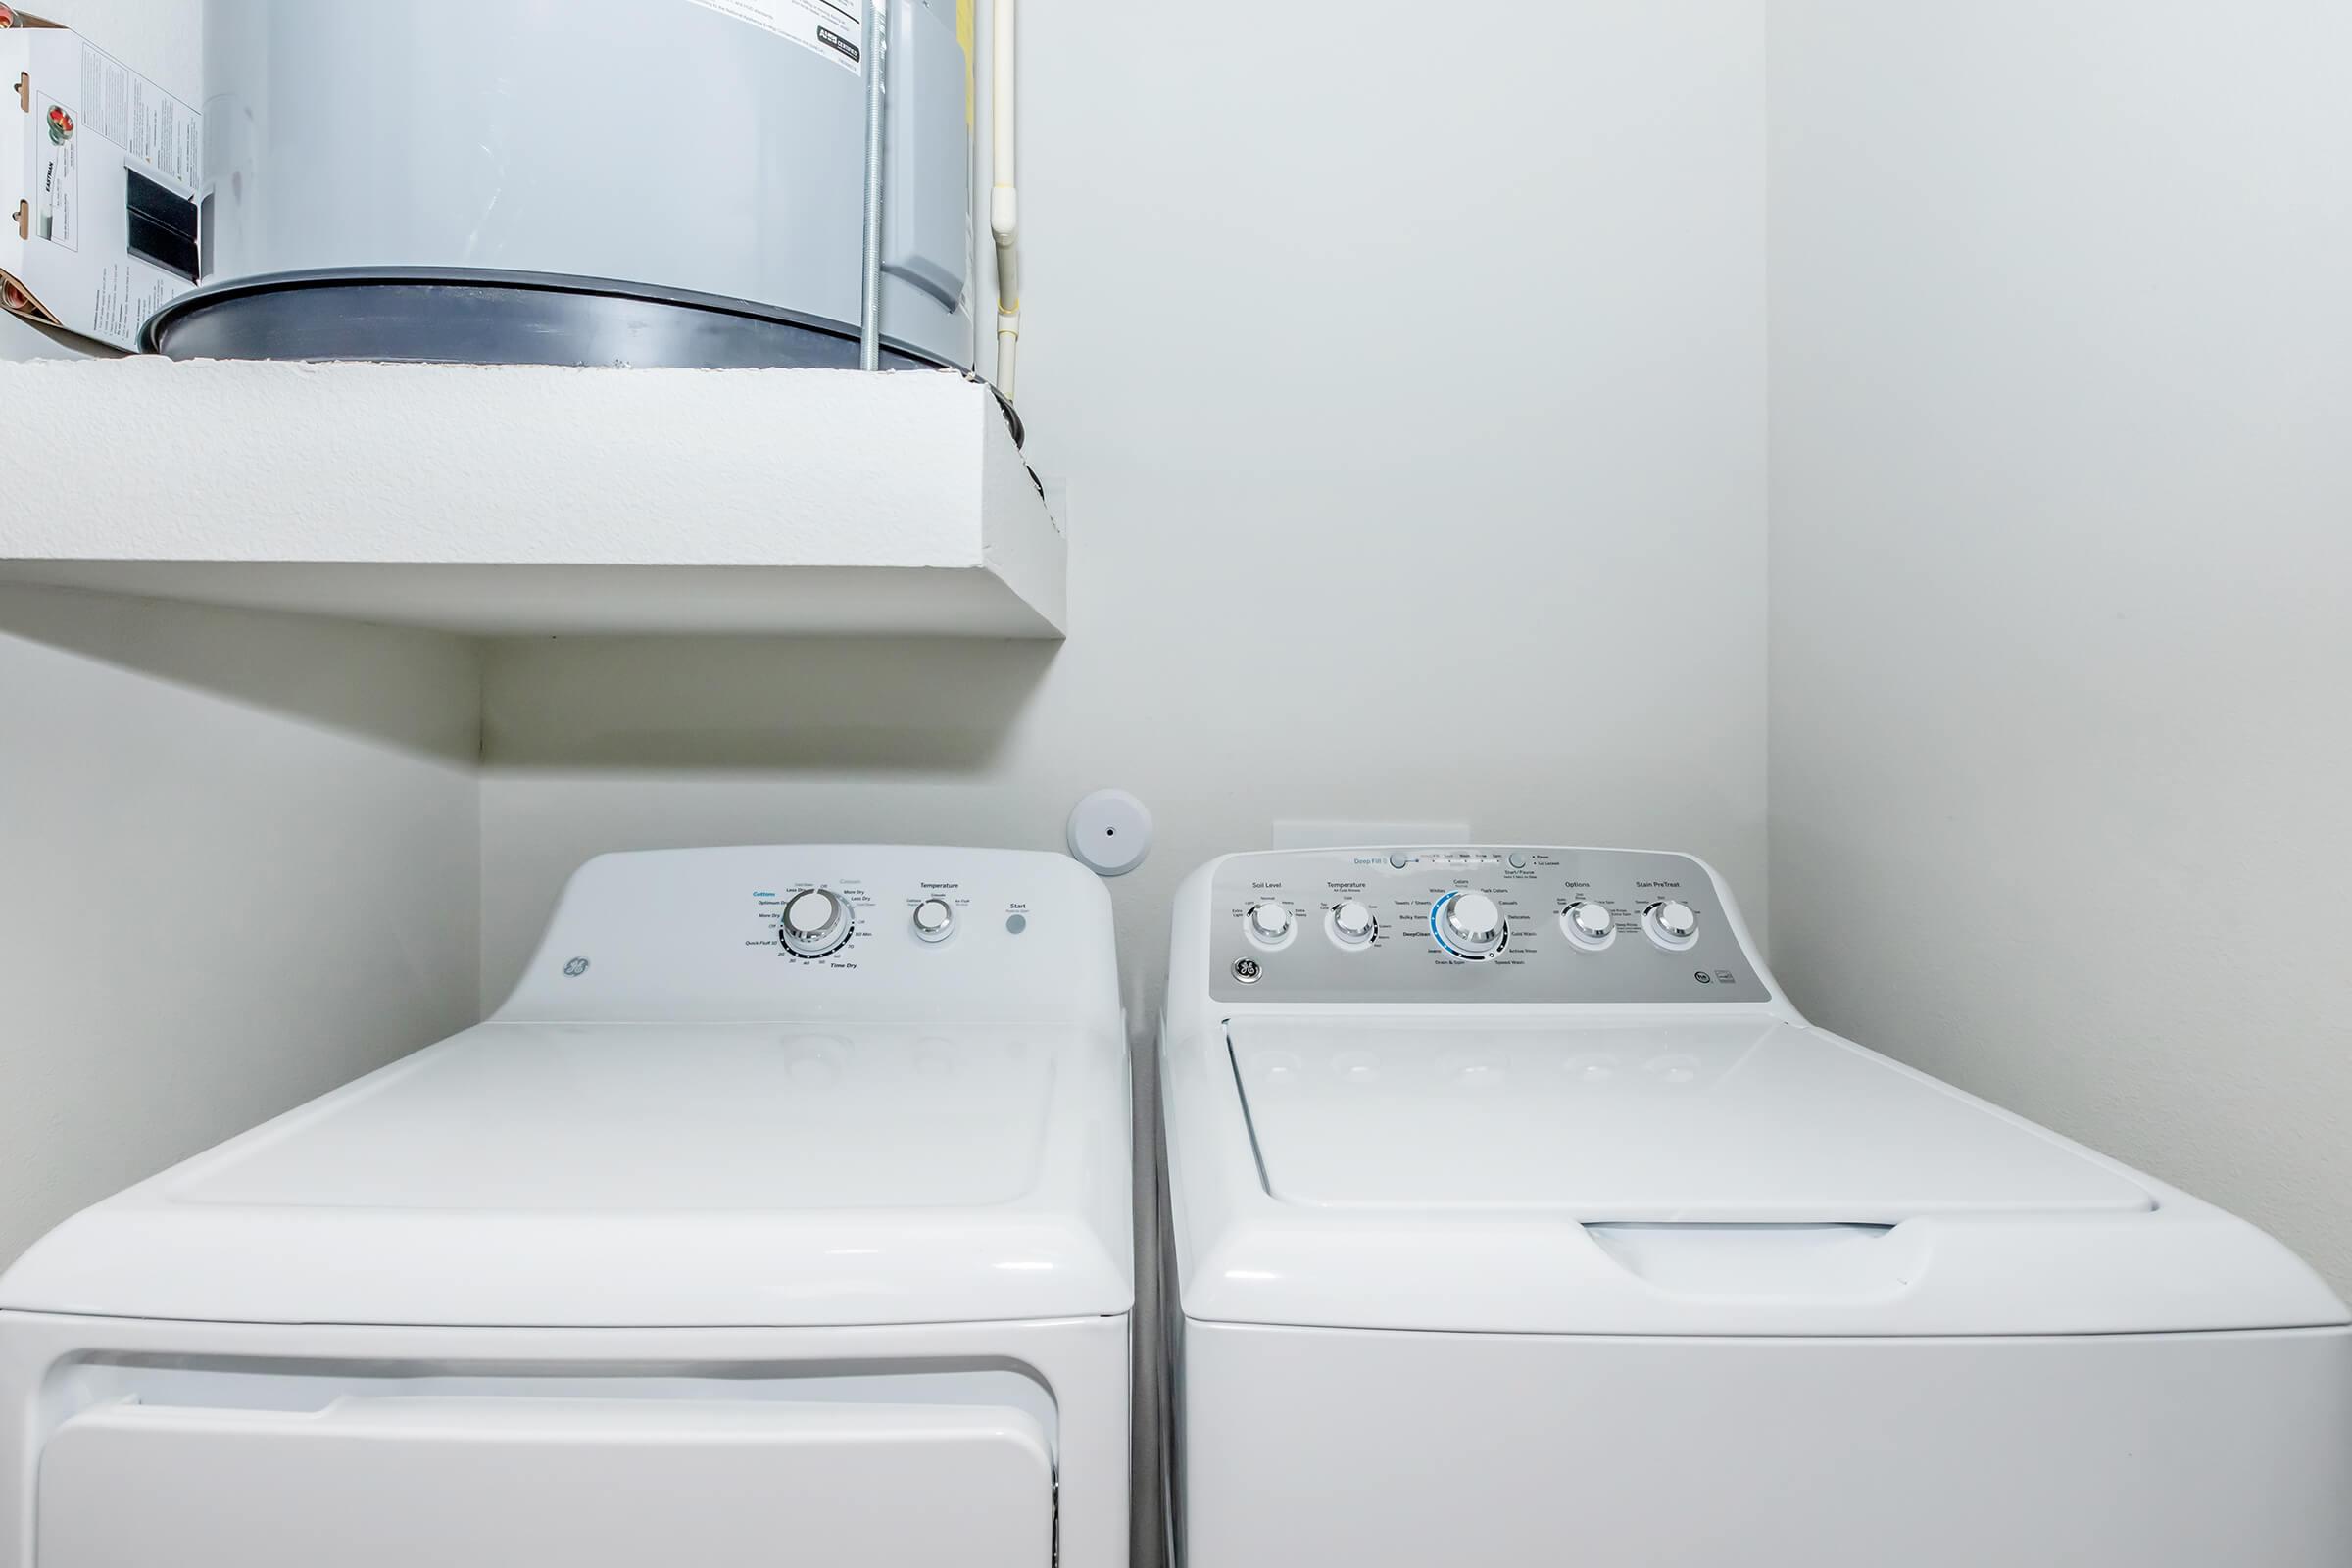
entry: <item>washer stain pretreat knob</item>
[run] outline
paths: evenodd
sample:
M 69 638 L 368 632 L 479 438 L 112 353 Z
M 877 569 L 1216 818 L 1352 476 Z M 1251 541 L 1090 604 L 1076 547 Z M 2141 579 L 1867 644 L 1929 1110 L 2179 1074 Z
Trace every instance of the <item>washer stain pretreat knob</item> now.
M 820 956 L 840 947 L 852 935 L 853 919 L 848 902 L 830 889 L 814 888 L 797 894 L 786 906 L 779 935 L 791 953 L 806 957 Z
M 1334 936 L 1343 947 L 1361 948 L 1370 945 L 1377 933 L 1377 921 L 1370 908 L 1359 901 L 1345 901 L 1332 910 L 1331 927 Z
M 912 922 L 915 933 L 922 941 L 933 943 L 944 941 L 954 930 L 955 910 L 946 899 L 930 898 L 924 900 L 915 906 L 912 916 Z
M 1692 906 L 1678 899 L 1662 900 L 1651 906 L 1648 912 L 1653 929 L 1665 942 L 1675 945 L 1687 945 L 1694 938 L 1698 927 L 1698 914 Z
M 1483 893 L 1464 892 L 1448 896 L 1443 903 L 1441 937 L 1443 944 L 1463 956 L 1484 956 L 1502 947 L 1506 932 L 1504 917 L 1494 901 Z
M 1574 902 L 1564 912 L 1563 919 L 1568 936 L 1584 945 L 1597 947 L 1607 943 L 1614 935 L 1614 914 L 1605 905 L 1590 900 Z
M 1257 941 L 1270 945 L 1283 943 L 1292 935 L 1294 921 L 1291 909 L 1279 901 L 1269 900 L 1252 905 L 1248 911 L 1246 918 L 1250 934 Z

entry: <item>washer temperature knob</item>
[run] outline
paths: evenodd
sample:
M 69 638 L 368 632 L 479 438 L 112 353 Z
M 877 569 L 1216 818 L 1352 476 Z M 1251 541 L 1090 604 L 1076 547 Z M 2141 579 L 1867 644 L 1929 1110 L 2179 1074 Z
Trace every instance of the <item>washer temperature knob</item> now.
M 937 943 L 945 940 L 954 932 L 955 912 L 950 901 L 940 898 L 930 898 L 924 900 L 915 906 L 912 915 L 913 929 L 918 938 L 927 943 Z
M 1331 931 L 1335 940 L 1344 948 L 1360 949 L 1371 944 L 1377 933 L 1377 921 L 1371 909 L 1361 902 L 1350 900 L 1337 906 L 1331 913 Z
M 1457 955 L 1470 957 L 1484 957 L 1502 948 L 1507 932 L 1506 922 L 1495 901 L 1481 892 L 1463 892 L 1447 896 L 1440 905 L 1439 933 L 1442 944 Z
M 852 935 L 854 920 L 848 902 L 829 888 L 812 888 L 797 894 L 785 907 L 780 933 L 785 948 L 795 955 L 806 957 L 821 956 L 838 949 Z
M 1562 922 L 1565 933 L 1578 945 L 1596 950 L 1609 944 L 1614 938 L 1614 915 L 1606 906 L 1595 901 L 1584 900 L 1572 904 L 1563 911 Z
M 1689 947 L 1693 943 L 1698 927 L 1698 914 L 1692 906 L 1680 899 L 1667 899 L 1651 904 L 1645 911 L 1645 922 L 1653 938 L 1662 946 L 1679 949 Z
M 1263 946 L 1274 947 L 1286 943 L 1293 934 L 1294 918 L 1291 909 L 1279 900 L 1265 900 L 1251 906 L 1244 918 L 1250 939 Z

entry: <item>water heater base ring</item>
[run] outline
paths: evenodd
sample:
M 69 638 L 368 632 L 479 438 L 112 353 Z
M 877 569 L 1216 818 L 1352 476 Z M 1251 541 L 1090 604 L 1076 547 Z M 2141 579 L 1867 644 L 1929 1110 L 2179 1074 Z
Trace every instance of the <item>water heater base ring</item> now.
M 699 368 L 856 368 L 859 359 L 858 326 L 790 313 L 748 301 L 581 277 L 514 271 L 389 269 L 276 273 L 205 287 L 176 298 L 145 324 L 140 346 L 178 359 L 373 361 L 416 363 Z M 882 368 L 896 369 L 956 368 L 886 337 Z

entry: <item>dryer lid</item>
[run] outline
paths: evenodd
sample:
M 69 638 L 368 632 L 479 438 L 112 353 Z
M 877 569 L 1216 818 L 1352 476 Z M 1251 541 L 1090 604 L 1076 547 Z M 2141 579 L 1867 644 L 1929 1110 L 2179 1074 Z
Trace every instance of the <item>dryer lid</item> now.
M 0 1308 L 93 1315 L 239 1321 L 536 1326 L 781 1326 L 1025 1319 L 1124 1312 L 1132 1295 L 1125 1167 L 1128 1119 L 1123 1045 L 1114 1034 L 1058 1026 L 846 1023 L 653 1025 L 489 1022 L 400 1061 L 85 1210 L 37 1243 L 0 1281 Z
M 1255 1018 L 1231 1025 L 1230 1050 L 1268 1194 L 1290 1204 L 1319 1209 L 1558 1215 L 1589 1224 L 1892 1224 L 1929 1215 L 2148 1211 L 2155 1200 L 2122 1169 L 2094 1160 L 2044 1131 L 1886 1058 L 1803 1026 L 1760 1018 L 1584 1025 Z

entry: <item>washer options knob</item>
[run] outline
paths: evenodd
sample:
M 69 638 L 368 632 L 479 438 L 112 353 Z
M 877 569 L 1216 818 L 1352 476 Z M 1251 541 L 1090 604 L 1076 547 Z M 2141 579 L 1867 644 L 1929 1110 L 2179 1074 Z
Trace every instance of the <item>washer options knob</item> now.
M 1604 905 L 1592 900 L 1582 900 L 1571 904 L 1563 910 L 1561 918 L 1563 932 L 1575 944 L 1588 950 L 1596 951 L 1609 945 L 1614 940 L 1614 913 Z
M 1693 945 L 1699 924 L 1697 910 L 1680 899 L 1666 899 L 1651 904 L 1644 911 L 1644 925 L 1652 939 L 1662 947 L 1679 950 Z
M 1437 906 L 1436 929 L 1442 944 L 1460 956 L 1484 958 L 1502 948 L 1507 935 L 1507 922 L 1493 898 L 1477 891 L 1448 894 Z
M 1345 949 L 1359 950 L 1369 946 L 1377 934 L 1377 920 L 1371 909 L 1360 901 L 1349 900 L 1339 904 L 1332 909 L 1329 920 L 1330 933 L 1336 943 Z
M 810 888 L 795 895 L 785 908 L 780 933 L 784 946 L 796 956 L 817 958 L 838 949 L 850 938 L 855 925 L 849 903 L 835 891 L 823 888 Z
M 1245 915 L 1245 928 L 1251 941 L 1264 948 L 1278 948 L 1287 944 L 1296 932 L 1293 911 L 1280 899 L 1265 899 L 1251 905 Z
M 955 927 L 955 911 L 949 901 L 943 898 L 934 897 L 923 900 L 915 906 L 911 918 L 914 931 L 918 938 L 927 943 L 942 942 L 952 935 Z

